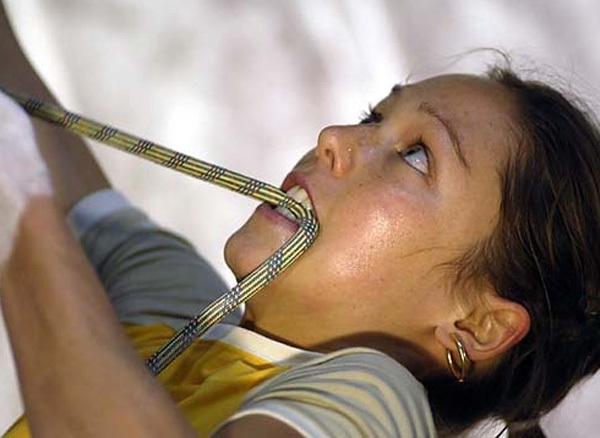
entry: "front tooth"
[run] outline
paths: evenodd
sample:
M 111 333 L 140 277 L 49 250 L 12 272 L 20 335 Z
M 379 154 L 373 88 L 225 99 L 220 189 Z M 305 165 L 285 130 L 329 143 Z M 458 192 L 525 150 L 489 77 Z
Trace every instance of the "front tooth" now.
M 293 197 L 294 197 L 301 188 L 301 187 L 297 185 L 290 188 L 286 193 L 288 196 Z
M 303 202 L 308 199 L 308 195 L 306 191 L 304 189 L 300 188 L 295 194 L 295 195 L 292 197 L 299 202 Z
M 305 207 L 309 209 L 313 209 L 311 204 L 310 199 L 306 190 L 299 186 L 295 186 L 288 190 L 286 194 L 295 200 L 300 203 Z

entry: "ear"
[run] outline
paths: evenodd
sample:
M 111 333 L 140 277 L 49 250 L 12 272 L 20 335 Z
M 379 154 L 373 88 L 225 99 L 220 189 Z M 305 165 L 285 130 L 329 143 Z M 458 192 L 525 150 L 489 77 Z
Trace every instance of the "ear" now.
M 456 351 L 457 347 L 452 335 L 457 335 L 463 343 L 470 360 L 475 362 L 491 360 L 498 357 L 525 337 L 530 327 L 530 318 L 526 309 L 520 304 L 500 297 L 493 293 L 486 293 L 485 297 L 478 302 L 469 315 L 447 326 L 442 324 L 436 328 L 435 335 L 437 339 L 443 346 L 452 351 Z

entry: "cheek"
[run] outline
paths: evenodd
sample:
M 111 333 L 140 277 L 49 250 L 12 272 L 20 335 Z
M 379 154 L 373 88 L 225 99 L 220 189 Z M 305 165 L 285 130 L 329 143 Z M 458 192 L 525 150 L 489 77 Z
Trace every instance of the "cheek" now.
M 479 178 L 460 191 L 455 189 L 454 193 L 461 193 L 460 197 L 447 196 L 451 208 L 446 211 L 443 218 L 447 232 L 451 237 L 455 247 L 464 249 L 469 247 L 489 236 L 496 226 L 500 215 L 501 194 L 498 181 L 484 178 Z
M 344 203 L 344 208 L 339 208 L 322 230 L 323 245 L 327 241 L 327 247 L 323 249 L 327 254 L 326 263 L 340 276 L 370 283 L 386 281 L 393 272 L 401 269 L 400 263 L 408 255 L 418 250 L 422 242 L 427 240 L 422 225 L 426 224 L 425 214 L 417 208 L 409 208 L 409 204 L 396 194 L 379 193 L 376 198 L 367 196 L 353 198 Z M 419 239 L 420 234 L 424 240 Z

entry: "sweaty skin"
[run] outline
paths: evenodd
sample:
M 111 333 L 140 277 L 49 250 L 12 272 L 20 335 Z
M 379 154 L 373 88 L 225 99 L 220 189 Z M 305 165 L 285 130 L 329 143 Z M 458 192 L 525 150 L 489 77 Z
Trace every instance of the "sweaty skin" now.
M 289 177 L 308 191 L 321 226 L 320 237 L 297 263 L 247 304 L 246 323 L 256 329 L 299 346 L 310 347 L 367 332 L 399 338 L 422 347 L 441 364 L 445 364 L 445 350 L 432 335 L 438 325 L 453 323 L 469 311 L 460 307 L 449 288 L 449 276 L 443 266 L 489 235 L 497 221 L 500 201 L 500 173 L 514 145 L 512 125 L 513 102 L 507 92 L 491 81 L 473 76 L 455 75 L 435 78 L 402 88 L 395 87 L 393 92 L 374 108 L 380 120 L 366 124 L 327 127 L 320 133 L 316 148 L 305 156 Z M 259 208 L 228 241 L 225 250 L 226 262 L 237 276 L 245 275 L 291 235 L 290 230 Z
M 289 180 L 307 189 L 323 229 L 320 237 L 302 259 L 249 304 L 244 324 L 297 345 L 338 347 L 356 344 L 358 335 L 369 335 L 366 345 L 388 352 L 391 344 L 401 349 L 393 354 L 418 377 L 424 357 L 433 356 L 433 366 L 443 363 L 450 330 L 460 330 L 469 355 L 476 363 L 502 351 L 487 346 L 511 344 L 494 335 L 503 331 L 495 322 L 508 311 L 511 317 L 519 313 L 491 295 L 485 305 L 503 312 L 491 316 L 472 303 L 459 303 L 448 288 L 447 275 L 439 266 L 489 234 L 496 221 L 500 199 L 498 174 L 514 143 L 511 134 L 512 101 L 500 87 L 482 79 L 458 76 L 437 78 L 407 87 L 376 106 L 381 116 L 362 126 L 332 126 L 322 131 L 316 149 L 302 160 Z M 22 216 L 14 250 L 2 269 L 2 304 L 11 337 L 29 421 L 35 436 L 193 436 L 193 431 L 127 341 L 102 288 L 60 214 L 87 193 L 109 185 L 81 140 L 50 126 L 35 124 L 38 143 L 49 168 L 56 196 L 31 197 Z M 293 232 L 288 222 L 277 219 L 262 208 L 227 242 L 226 259 L 237 276 L 243 276 L 280 246 Z M 52 100 L 52 96 L 34 72 L 16 43 L 0 2 L 0 82 L 12 90 Z M 223 436 L 297 436 L 293 430 L 274 419 L 250 416 L 230 424 Z M 458 139 L 468 167 L 458 158 L 452 139 Z

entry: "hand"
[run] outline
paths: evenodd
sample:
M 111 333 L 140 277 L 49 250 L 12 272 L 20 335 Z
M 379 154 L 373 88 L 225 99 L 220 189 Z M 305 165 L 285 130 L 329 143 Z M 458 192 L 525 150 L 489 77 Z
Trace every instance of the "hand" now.
M 110 184 L 82 139 L 60 128 L 41 121 L 34 121 L 35 137 L 41 153 L 44 158 L 50 173 L 54 191 L 54 197 L 62 212 L 66 212 L 78 201 L 88 194 L 98 190 L 109 188 Z M 0 0 L 0 85 L 8 90 L 30 96 L 34 96 L 50 103 L 57 103 L 56 99 L 33 68 L 18 42 L 14 34 L 10 23 Z M 4 164 L 0 162 L 0 173 L 2 170 Z M 5 160 L 0 154 L 0 160 Z M 0 131 L 4 129 L 0 124 Z
M 13 241 L 17 231 L 19 219 L 28 201 L 35 196 L 52 195 L 52 190 L 48 170 L 37 148 L 33 127 L 28 116 L 20 107 L 4 94 L 0 93 L 0 265 L 4 262 L 10 253 Z

